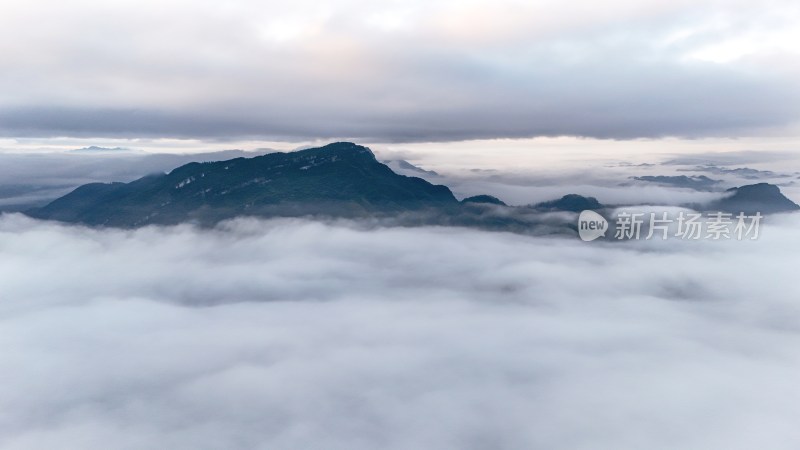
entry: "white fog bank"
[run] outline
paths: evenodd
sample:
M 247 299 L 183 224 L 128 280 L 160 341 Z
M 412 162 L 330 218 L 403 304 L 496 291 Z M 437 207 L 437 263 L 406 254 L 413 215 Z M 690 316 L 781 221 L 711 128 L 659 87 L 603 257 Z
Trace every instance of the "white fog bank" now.
M 239 220 L 213 231 L 185 227 L 132 230 L 94 230 L 33 221 L 16 214 L 0 218 L 0 449 L 312 449 L 725 449 L 793 449 L 800 440 L 800 290 L 796 286 L 799 215 L 785 216 L 763 226 L 760 240 L 752 242 L 640 242 L 605 244 L 448 228 L 369 229 L 344 223 L 328 224 L 296 220 Z

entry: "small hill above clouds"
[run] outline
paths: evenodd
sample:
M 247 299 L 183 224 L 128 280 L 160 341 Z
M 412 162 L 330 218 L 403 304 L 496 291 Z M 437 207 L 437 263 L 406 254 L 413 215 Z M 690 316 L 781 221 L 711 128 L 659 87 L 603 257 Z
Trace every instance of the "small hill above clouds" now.
M 501 206 L 507 206 L 507 204 L 501 200 L 496 197 L 489 195 L 477 195 L 462 199 L 462 203 L 488 204 L 500 205 Z
M 541 211 L 557 211 L 580 212 L 584 210 L 595 210 L 603 208 L 603 206 L 595 197 L 586 197 L 576 194 L 567 194 L 560 198 L 560 199 L 537 203 L 532 207 Z
M 800 207 L 782 194 L 778 186 L 766 182 L 727 189 L 726 196 L 716 201 L 706 204 L 689 204 L 683 206 L 700 211 L 719 211 L 733 213 L 743 212 L 747 214 L 753 214 L 759 212 L 765 215 L 769 214 L 798 211 Z M 598 210 L 610 206 L 601 204 L 595 197 L 586 197 L 575 194 L 568 194 L 559 199 L 538 203 L 531 207 L 539 211 L 560 211 L 579 212 L 585 210 Z
M 272 153 L 252 158 L 238 158 L 218 162 L 186 164 L 166 174 L 148 176 L 129 183 L 95 183 L 83 186 L 43 207 L 28 212 L 32 217 L 93 225 L 129 227 L 151 224 L 173 224 L 187 221 L 213 223 L 240 215 L 273 216 L 329 215 L 347 217 L 370 213 L 392 213 L 434 206 L 458 205 L 457 201 L 449 189 L 418 178 L 399 175 L 377 160 L 369 149 L 352 143 L 340 142 L 321 147 L 287 153 Z
M 721 211 L 735 213 L 743 212 L 747 214 L 754 214 L 758 212 L 765 214 L 788 212 L 800 210 L 800 206 L 789 199 L 782 194 L 779 187 L 775 185 L 767 183 L 758 183 L 729 189 L 725 192 L 729 195 L 708 205 L 703 209 Z

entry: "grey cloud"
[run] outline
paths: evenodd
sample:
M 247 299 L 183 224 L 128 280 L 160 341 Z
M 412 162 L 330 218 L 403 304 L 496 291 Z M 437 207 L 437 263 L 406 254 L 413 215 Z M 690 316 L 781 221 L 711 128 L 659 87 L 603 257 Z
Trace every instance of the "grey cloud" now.
M 670 186 L 700 190 L 707 190 L 720 189 L 721 180 L 715 180 L 703 175 L 689 176 L 683 175 L 675 176 L 655 175 L 633 176 L 633 180 Z
M 119 147 L 102 147 L 93 145 L 91 146 L 71 150 L 72 152 L 79 153 L 99 154 L 118 153 L 129 153 L 133 151 L 129 148 Z
M 709 40 L 727 39 L 743 18 L 760 17 L 761 10 L 733 11 L 724 6 L 704 7 L 700 18 L 694 8 L 675 5 L 660 19 L 647 11 L 664 5 L 646 5 L 631 14 L 598 14 L 598 18 L 577 16 L 570 10 L 551 11 L 553 22 L 541 23 L 539 11 L 508 5 L 476 5 L 483 28 L 468 19 L 447 24 L 454 17 L 445 6 L 433 7 L 414 21 L 414 32 L 381 32 L 362 23 L 366 8 L 354 1 L 331 7 L 326 19 L 318 21 L 311 6 L 296 5 L 298 39 L 271 39 L 281 26 L 269 24 L 288 13 L 270 2 L 231 2 L 223 13 L 211 4 L 158 5 L 166 20 L 153 20 L 151 8 L 118 6 L 106 12 L 101 5 L 89 2 L 61 12 L 57 21 L 46 16 L 34 27 L 13 20 L 35 6 L 20 3 L 6 12 L 5 32 L 19 43 L 12 49 L 0 49 L 0 90 L 9 93 L 0 106 L 0 135 L 33 137 L 78 136 L 230 138 L 262 137 L 303 140 L 336 137 L 384 142 L 439 141 L 482 138 L 574 135 L 603 138 L 737 136 L 765 128 L 788 126 L 800 119 L 800 86 L 789 69 L 745 60 L 722 64 L 685 60 L 685 49 L 662 45 L 664 39 L 682 27 L 699 28 L 717 12 L 730 14 L 731 22 Z M 29 54 L 54 55 L 50 58 L 26 58 Z M 302 34 L 307 19 L 313 32 Z
M 0 108 L 0 133 L 9 136 L 34 137 L 99 137 L 139 136 L 146 137 L 322 139 L 337 137 L 392 142 L 443 141 L 470 139 L 568 135 L 620 139 L 670 137 L 736 136 L 764 127 L 787 125 L 800 118 L 795 88 L 775 87 L 773 80 L 753 81 L 728 71 L 711 72 L 687 70 L 679 66 L 639 67 L 619 63 L 559 68 L 558 62 L 532 59 L 524 80 L 505 79 L 502 73 L 470 75 L 467 80 L 438 80 L 412 74 L 418 81 L 408 90 L 394 85 L 401 80 L 375 80 L 376 85 L 365 89 L 362 82 L 342 87 L 310 96 L 301 94 L 305 87 L 284 86 L 279 93 L 264 89 L 264 80 L 254 82 L 242 96 L 250 105 L 244 109 L 237 98 L 177 110 L 167 105 L 153 104 L 127 110 L 124 105 L 104 107 L 34 105 L 24 108 Z M 384 99 L 376 101 L 361 91 L 385 89 Z M 536 66 L 554 66 L 550 73 L 538 73 Z M 451 83 L 451 89 L 440 91 L 440 83 Z
M 800 402 L 795 373 L 800 369 L 800 317 L 793 290 L 786 288 L 795 275 L 797 215 L 774 219 L 757 242 L 649 242 L 609 245 L 442 228 L 376 228 L 297 221 L 234 221 L 219 229 L 202 231 L 186 226 L 123 231 L 70 228 L 7 215 L 0 218 L 0 340 L 5 344 L 0 359 L 0 448 L 12 450 L 51 448 L 91 450 L 167 447 L 174 449 L 258 448 L 405 449 L 411 448 L 706 449 L 793 448 Z
M 715 200 L 719 197 L 719 193 L 692 190 L 681 187 L 651 183 L 632 184 L 622 182 L 638 171 L 639 167 L 631 168 L 627 167 L 607 168 L 599 170 L 561 169 L 552 169 L 503 173 L 495 171 L 473 170 L 466 174 L 458 173 L 443 173 L 435 178 L 427 177 L 431 182 L 447 184 L 459 198 L 483 194 L 491 194 L 512 205 L 527 205 L 559 198 L 567 193 L 596 197 L 601 203 L 609 205 L 632 204 L 654 204 L 667 205 L 700 204 Z
M 743 151 L 707 152 L 709 153 L 695 152 L 690 155 L 681 155 L 665 160 L 661 164 L 668 166 L 722 166 L 752 164 L 785 162 L 790 161 L 796 162 L 798 158 L 797 152 L 791 151 L 749 150 Z
M 766 179 L 785 178 L 791 177 L 791 175 L 775 173 L 775 172 L 768 170 L 760 170 L 747 167 L 730 168 L 714 166 L 697 166 L 693 168 L 677 169 L 680 171 L 705 172 L 720 175 L 731 175 L 740 178 L 752 180 Z

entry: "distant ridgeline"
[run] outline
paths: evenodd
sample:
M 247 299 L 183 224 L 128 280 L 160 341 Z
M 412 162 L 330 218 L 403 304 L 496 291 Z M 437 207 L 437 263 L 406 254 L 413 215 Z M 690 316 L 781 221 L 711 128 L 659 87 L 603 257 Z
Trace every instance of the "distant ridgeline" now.
M 30 211 L 30 215 L 39 218 L 88 224 L 127 227 L 151 224 L 173 224 L 190 221 L 206 224 L 242 215 L 263 216 L 285 216 L 326 215 L 350 217 L 374 213 L 381 214 L 459 204 L 448 187 L 430 184 L 423 179 L 398 175 L 377 160 L 368 148 L 350 143 L 334 143 L 323 147 L 287 153 L 272 153 L 252 158 L 238 158 L 221 162 L 191 163 L 180 167 L 167 174 L 151 175 L 129 183 L 99 183 L 87 184 L 39 209 Z
M 316 148 L 286 153 L 280 152 L 249 158 L 238 158 L 225 161 L 187 164 L 164 174 L 149 175 L 129 183 L 95 183 L 84 185 L 43 207 L 27 211 L 31 217 L 95 226 L 136 227 L 153 224 L 175 224 L 187 222 L 208 226 L 239 216 L 372 218 L 402 225 L 454 225 L 539 234 L 574 233 L 574 226 L 550 213 L 604 208 L 595 198 L 569 194 L 558 200 L 520 207 L 507 206 L 499 199 L 486 195 L 471 197 L 459 202 L 447 186 L 432 184 L 420 178 L 399 175 L 377 160 L 369 148 L 346 142 L 339 142 Z M 765 212 L 788 211 L 799 207 L 781 195 L 776 186 L 737 188 L 726 200 L 716 205 L 725 210 L 735 210 L 743 200 L 749 210 L 753 205 L 770 207 Z

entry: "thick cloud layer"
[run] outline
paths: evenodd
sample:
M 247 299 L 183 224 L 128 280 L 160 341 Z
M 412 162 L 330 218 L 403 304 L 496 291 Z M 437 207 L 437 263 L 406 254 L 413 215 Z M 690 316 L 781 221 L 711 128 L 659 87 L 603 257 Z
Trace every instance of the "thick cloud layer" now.
M 800 203 L 797 180 L 800 175 L 800 155 L 795 151 L 723 151 L 709 152 L 696 149 L 680 154 L 666 152 L 670 144 L 662 142 L 660 147 L 636 150 L 637 143 L 610 142 L 607 148 L 597 149 L 598 141 L 562 147 L 537 146 L 520 142 L 514 144 L 491 142 L 426 145 L 414 151 L 394 150 L 385 151 L 385 157 L 412 161 L 417 168 L 413 169 L 393 163 L 392 168 L 402 174 L 421 177 L 434 183 L 448 185 L 459 198 L 481 194 L 492 194 L 509 204 L 522 205 L 554 199 L 570 193 L 596 197 L 604 204 L 637 204 L 670 205 L 702 204 L 717 199 L 725 189 L 762 182 L 779 185 L 783 194 Z M 683 177 L 705 175 L 719 181 L 709 189 L 636 180 L 640 177 Z M 724 149 L 729 144 L 723 143 L 718 146 Z
M 800 311 L 795 290 L 798 217 L 776 217 L 754 242 L 644 242 L 612 245 L 445 228 L 373 229 L 355 224 L 328 224 L 289 220 L 232 222 L 222 229 L 202 231 L 187 227 L 122 231 L 67 227 L 5 215 L 0 222 L 0 449 L 216 449 L 220 448 L 437 449 L 545 448 L 550 449 L 791 449 L 799 439 L 800 393 L 796 380 L 800 365 Z
M 413 1 L 396 4 L 343 0 L 321 6 L 315 1 L 282 2 L 241 0 L 224 2 L 147 0 L 107 2 L 92 0 L 72 2 L 5 0 L 0 11 L 0 135 L 44 137 L 63 136 L 179 137 L 222 138 L 265 137 L 301 140 L 333 137 L 389 141 L 441 141 L 481 138 L 574 135 L 604 138 L 738 136 L 796 124 L 800 116 L 796 25 L 800 12 L 795 2 L 786 0 L 769 3 L 661 0 L 563 3 L 554 1 L 516 2 Z

